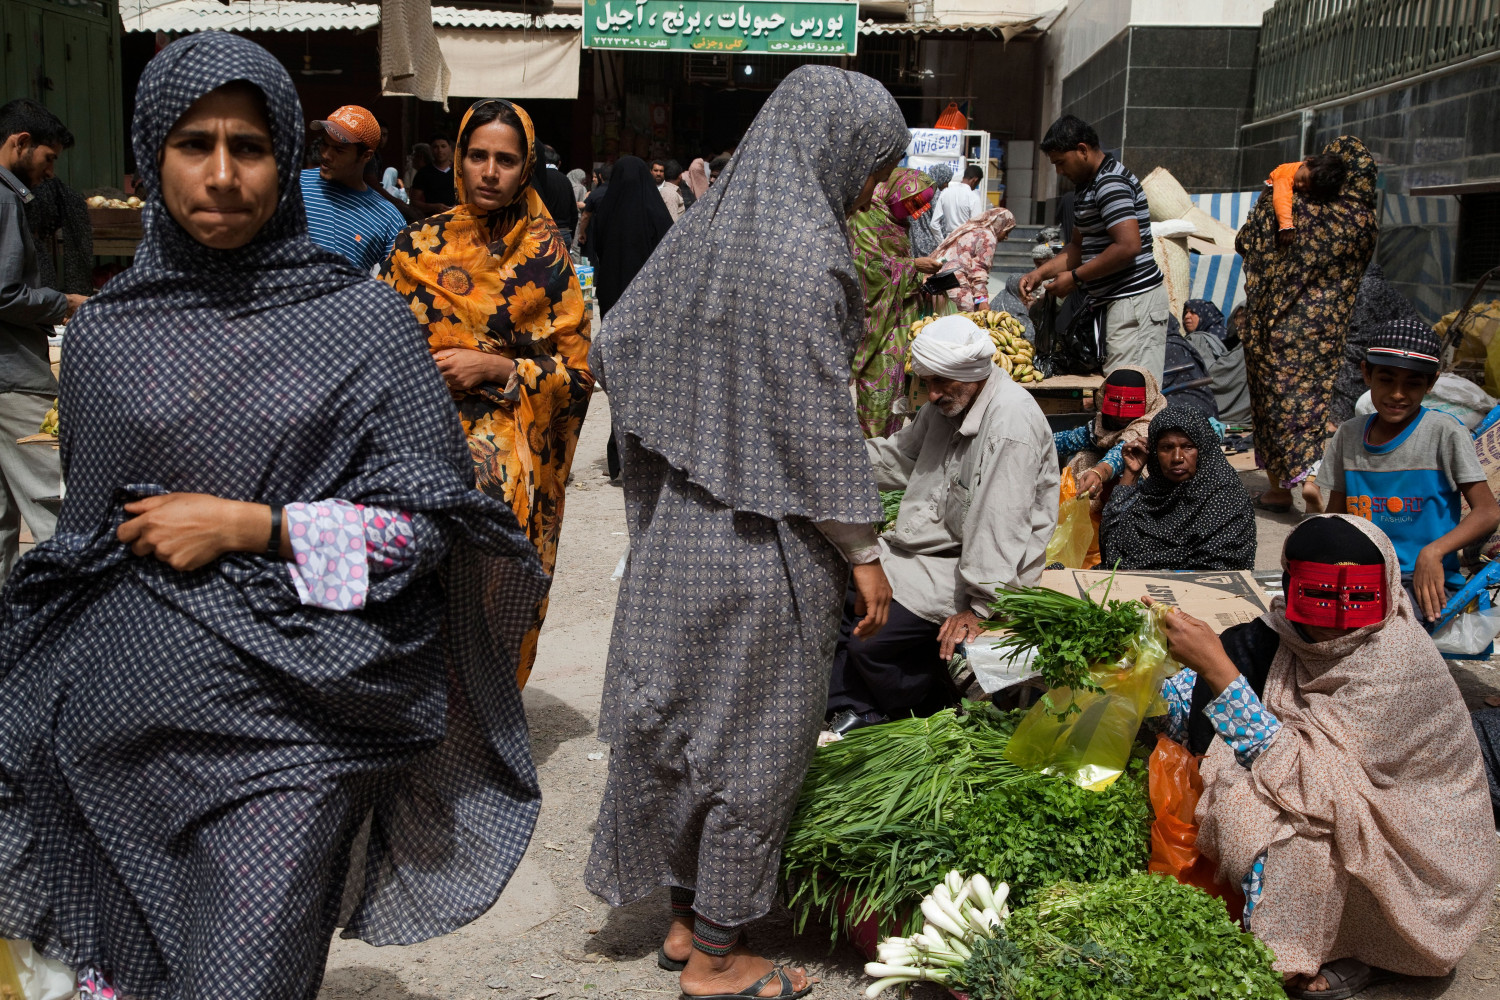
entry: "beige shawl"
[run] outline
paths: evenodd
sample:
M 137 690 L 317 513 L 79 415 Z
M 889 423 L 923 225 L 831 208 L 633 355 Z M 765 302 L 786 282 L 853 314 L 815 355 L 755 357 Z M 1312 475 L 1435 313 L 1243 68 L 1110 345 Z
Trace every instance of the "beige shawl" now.
M 1148 441 L 1150 424 L 1155 415 L 1167 406 L 1167 398 L 1160 392 L 1157 379 L 1148 369 L 1134 366 L 1121 366 L 1121 370 L 1135 371 L 1144 376 L 1146 388 L 1146 413 L 1120 430 L 1111 430 L 1105 425 L 1103 413 L 1096 413 L 1093 429 L 1095 446 L 1078 451 L 1066 465 L 1074 471 L 1075 479 L 1100 462 L 1106 453 L 1117 444 L 1126 445 L 1137 439 Z M 1091 512 L 1096 521 L 1101 517 L 1104 501 L 1103 491 L 1095 496 L 1091 505 Z
M 1389 610 L 1383 622 L 1323 643 L 1307 642 L 1284 616 L 1285 601 L 1279 597 L 1263 620 L 1282 638 L 1267 679 L 1263 701 L 1283 727 L 1249 770 L 1239 765 L 1225 742 L 1217 739 L 1201 767 L 1205 788 L 1197 810 L 1200 850 L 1218 862 L 1220 878 L 1237 885 L 1262 851 L 1267 851 L 1262 895 L 1249 927 L 1276 955 L 1275 968 L 1285 974 L 1314 974 L 1327 962 L 1347 957 L 1407 975 L 1445 975 L 1467 951 L 1485 924 L 1497 875 L 1493 821 L 1479 748 L 1465 705 L 1444 661 L 1413 615 L 1392 544 L 1382 532 L 1363 519 L 1345 517 L 1371 538 L 1385 555 Z

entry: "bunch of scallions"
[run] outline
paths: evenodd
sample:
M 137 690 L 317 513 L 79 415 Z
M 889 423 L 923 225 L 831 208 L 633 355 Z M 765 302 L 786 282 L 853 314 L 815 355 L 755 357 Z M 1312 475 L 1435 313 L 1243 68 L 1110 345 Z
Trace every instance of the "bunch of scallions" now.
M 864 966 L 866 974 L 878 979 L 865 990 L 866 997 L 872 1000 L 888 988 L 924 980 L 944 984 L 968 960 L 977 940 L 997 938 L 1010 913 L 1006 903 L 1009 892 L 1007 884 L 1001 883 L 993 889 L 981 873 L 966 879 L 954 869 L 922 900 L 920 908 L 925 921 L 922 930 L 909 937 L 888 937 L 877 946 L 877 960 Z
M 1116 664 L 1129 650 L 1146 621 L 1146 608 L 1137 601 L 1108 600 L 1114 578 L 1112 573 L 1101 601 L 1096 603 L 1089 595 L 1073 596 L 1037 586 L 999 589 L 990 605 L 991 614 L 984 627 L 1005 632 L 995 646 L 1017 652 L 1035 648 L 1033 665 L 1050 690 L 1066 689 L 1070 699 L 1076 691 L 1103 691 L 1092 674 L 1101 666 Z M 1063 711 L 1071 712 L 1076 706 L 1071 700 Z

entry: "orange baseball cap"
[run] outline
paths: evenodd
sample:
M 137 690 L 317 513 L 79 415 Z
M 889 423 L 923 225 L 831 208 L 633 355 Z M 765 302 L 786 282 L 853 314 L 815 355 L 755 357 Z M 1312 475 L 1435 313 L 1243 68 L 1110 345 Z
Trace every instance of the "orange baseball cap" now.
M 327 120 L 318 120 L 311 123 L 311 129 L 325 131 L 336 141 L 348 144 L 362 144 L 372 150 L 380 144 L 380 126 L 372 113 L 363 107 L 347 104 L 335 110 Z

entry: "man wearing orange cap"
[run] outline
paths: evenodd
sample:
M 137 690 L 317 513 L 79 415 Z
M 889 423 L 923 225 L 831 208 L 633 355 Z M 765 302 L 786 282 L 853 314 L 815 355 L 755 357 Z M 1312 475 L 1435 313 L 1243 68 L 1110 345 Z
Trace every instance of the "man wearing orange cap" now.
M 362 107 L 350 105 L 339 108 L 325 120 L 313 121 L 311 128 L 324 133 L 319 167 L 302 170 L 301 179 L 310 236 L 318 245 L 342 256 L 362 270 L 372 270 L 388 256 L 395 238 L 407 223 L 402 213 L 364 182 L 364 169 L 380 139 L 380 127 L 374 116 Z

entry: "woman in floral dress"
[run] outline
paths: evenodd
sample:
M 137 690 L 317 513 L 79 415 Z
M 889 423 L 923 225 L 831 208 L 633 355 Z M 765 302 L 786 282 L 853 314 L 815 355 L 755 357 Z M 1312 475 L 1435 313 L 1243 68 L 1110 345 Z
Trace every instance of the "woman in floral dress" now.
M 919 317 L 922 276 L 939 270 L 933 258 L 913 257 L 908 228 L 912 219 L 930 211 L 936 192 L 930 180 L 917 170 L 896 167 L 888 181 L 877 187 L 872 204 L 849 219 L 855 262 L 865 297 L 866 335 L 853 360 L 857 411 L 866 437 L 885 437 L 902 426 L 898 403 L 904 399 L 906 382 L 905 364 L 911 324 Z
M 564 490 L 594 382 L 588 366 L 589 317 L 568 251 L 531 181 L 537 162 L 532 122 L 521 107 L 502 100 L 484 100 L 470 107 L 459 130 L 455 181 L 460 203 L 446 213 L 412 224 L 399 237 L 379 276 L 407 298 L 419 323 L 427 329 L 430 350 L 454 398 L 468 438 L 478 489 L 509 504 L 535 546 L 548 573 L 553 572 L 564 507 Z M 547 604 L 544 598 L 523 645 L 517 680 L 523 685 L 530 673 Z
M 1321 510 L 1321 500 L 1311 478 L 1333 428 L 1329 427 L 1334 374 L 1338 371 L 1356 295 L 1379 236 L 1375 212 L 1377 168 L 1373 157 L 1357 137 L 1341 136 L 1322 151 L 1342 157 L 1346 166 L 1346 177 L 1338 198 L 1326 202 L 1295 196 L 1295 242 L 1285 247 L 1278 242 L 1280 226 L 1270 197 L 1260 198 L 1237 237 L 1236 248 L 1245 261 L 1247 322 L 1243 333 L 1257 460 L 1266 469 L 1271 488 L 1256 499 L 1257 505 L 1279 513 L 1291 509 L 1290 487 L 1301 484 L 1310 512 Z

